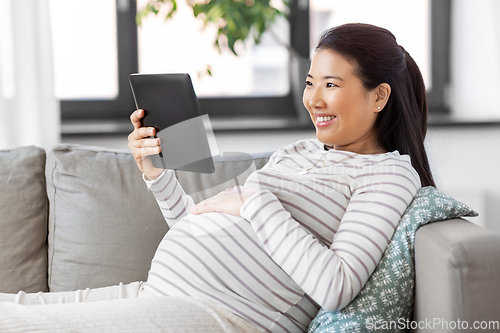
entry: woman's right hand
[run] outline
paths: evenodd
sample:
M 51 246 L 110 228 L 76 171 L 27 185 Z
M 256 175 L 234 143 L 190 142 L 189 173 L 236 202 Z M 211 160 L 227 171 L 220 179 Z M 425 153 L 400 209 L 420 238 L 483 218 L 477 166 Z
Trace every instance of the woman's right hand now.
M 154 167 L 150 157 L 148 156 L 157 154 L 161 151 L 160 140 L 159 138 L 148 138 L 155 135 L 156 131 L 154 127 L 141 127 L 141 120 L 144 116 L 144 111 L 140 109 L 133 112 L 130 117 L 132 125 L 134 126 L 134 130 L 128 137 L 128 146 L 139 168 L 149 180 L 156 180 L 164 170 Z

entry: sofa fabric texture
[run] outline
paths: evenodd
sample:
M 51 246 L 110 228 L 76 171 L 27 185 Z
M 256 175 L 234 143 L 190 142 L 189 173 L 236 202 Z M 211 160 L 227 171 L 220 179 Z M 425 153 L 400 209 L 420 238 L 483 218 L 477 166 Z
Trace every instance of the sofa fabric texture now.
M 444 324 L 435 326 L 442 333 L 455 332 L 451 324 L 445 326 L 444 322 L 452 323 L 460 319 L 470 330 L 475 321 L 484 324 L 490 321 L 500 321 L 500 235 L 474 225 L 465 220 L 459 219 L 430 224 L 424 228 L 417 230 L 415 246 L 415 268 L 418 273 L 415 286 L 416 295 L 414 307 L 414 321 L 421 322 L 428 320 L 440 321 Z M 500 331 L 500 326 L 491 326 L 480 331 L 496 332 Z M 418 332 L 437 332 L 426 327 Z
M 110 286 L 121 282 L 126 283 L 146 280 L 151 261 L 158 245 L 168 228 L 159 210 L 153 195 L 149 193 L 132 156 L 124 152 L 94 148 L 61 145 L 54 148 L 48 156 L 46 170 L 48 199 L 50 203 L 48 249 L 49 291 L 63 291 Z
M 45 150 L 31 146 L 8 150 L 0 150 L 0 292 L 13 293 L 22 290 L 29 292 L 47 291 L 47 263 L 46 246 L 48 206 L 44 173 L 46 156 Z

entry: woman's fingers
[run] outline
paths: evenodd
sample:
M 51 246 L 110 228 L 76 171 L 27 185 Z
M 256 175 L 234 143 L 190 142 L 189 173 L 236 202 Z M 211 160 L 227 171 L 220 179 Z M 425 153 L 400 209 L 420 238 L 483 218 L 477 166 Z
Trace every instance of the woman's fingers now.
M 134 131 L 128 135 L 128 146 L 141 172 L 145 174 L 148 179 L 153 180 L 157 178 L 163 171 L 163 169 L 155 168 L 149 156 L 157 154 L 161 152 L 160 139 L 158 138 L 152 138 L 156 133 L 156 129 L 152 127 L 142 127 L 141 119 L 144 117 L 145 111 L 140 109 L 133 112 L 130 117 L 131 122 L 134 127 Z
M 133 112 L 130 117 L 132 125 L 134 126 L 134 130 L 129 136 L 129 141 L 134 140 L 140 140 L 149 137 L 154 136 L 156 133 L 156 129 L 153 127 L 141 127 L 142 123 L 140 122 L 144 115 L 144 110 L 140 109 Z
M 251 188 L 247 188 L 243 186 L 236 186 L 236 187 L 227 189 L 213 197 L 207 199 L 192 207 L 190 212 L 194 214 L 199 214 L 211 212 L 215 212 L 224 213 L 237 216 L 240 216 L 240 210 L 245 201 L 258 190 Z
M 137 160 L 143 160 L 147 157 L 153 155 L 159 154 L 161 152 L 161 148 L 159 147 L 146 147 L 142 148 L 135 148 L 133 152 L 132 150 L 132 153 L 136 159 Z
M 149 128 L 140 128 L 135 130 L 129 135 L 128 139 L 129 143 L 129 147 L 131 150 L 135 148 L 156 148 L 160 147 L 161 141 L 160 143 L 160 138 L 151 138 L 148 133 L 154 133 L 154 127 L 152 132 Z
M 128 146 L 134 156 L 137 160 L 141 160 L 148 156 L 157 154 L 161 152 L 161 147 L 158 139 L 145 139 L 143 140 L 138 140 L 133 142 L 129 142 Z
M 142 109 L 138 109 L 133 112 L 130 117 L 131 122 L 134 127 L 134 129 L 137 129 L 141 127 L 142 125 L 141 119 L 144 117 L 144 112 Z
M 210 212 L 218 212 L 217 208 L 223 203 L 224 199 L 220 194 L 217 195 L 202 201 L 196 205 L 191 208 L 191 213 L 198 214 Z
M 136 140 L 140 140 L 154 136 L 156 132 L 155 128 L 151 127 L 139 127 L 141 128 L 137 128 L 131 133 L 130 134 L 128 138 L 129 141 Z
M 144 115 L 144 110 L 136 110 L 131 114 L 130 119 L 134 127 L 133 132 L 129 134 L 128 139 L 128 146 L 138 164 L 139 168 L 143 171 L 143 167 L 142 162 L 146 157 L 158 153 L 160 149 L 159 140 L 158 138 L 151 139 L 149 138 L 155 134 L 155 128 L 147 128 L 141 127 L 141 120 Z
M 214 211 L 216 211 L 216 206 L 221 202 L 219 201 L 215 202 L 215 197 L 217 196 L 214 196 L 205 200 L 204 200 L 197 205 L 199 209 L 199 212 Z
M 159 147 L 160 145 L 160 140 L 159 138 L 155 138 L 151 139 L 148 138 L 148 139 L 135 140 L 134 142 L 136 147 L 138 148 L 155 147 Z

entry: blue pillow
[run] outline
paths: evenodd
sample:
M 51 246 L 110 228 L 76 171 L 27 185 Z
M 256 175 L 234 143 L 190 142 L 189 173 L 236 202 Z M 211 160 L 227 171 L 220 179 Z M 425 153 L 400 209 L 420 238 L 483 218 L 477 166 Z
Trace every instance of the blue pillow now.
M 378 265 L 366 284 L 354 300 L 340 311 L 326 311 L 321 309 L 309 325 L 308 333 L 345 332 L 406 332 L 406 321 L 411 319 L 414 300 L 415 273 L 414 262 L 414 246 L 415 234 L 418 228 L 428 223 L 466 216 L 471 217 L 479 215 L 465 205 L 444 194 L 435 188 L 430 186 L 421 188 L 403 215 Z M 392 327 L 387 326 L 392 322 Z

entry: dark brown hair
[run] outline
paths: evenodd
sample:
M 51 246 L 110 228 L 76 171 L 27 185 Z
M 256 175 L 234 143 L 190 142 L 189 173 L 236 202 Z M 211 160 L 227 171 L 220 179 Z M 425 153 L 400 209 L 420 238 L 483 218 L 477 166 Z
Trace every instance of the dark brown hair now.
M 379 114 L 375 124 L 378 142 L 385 150 L 390 151 L 398 150 L 402 154 L 409 154 L 413 166 L 420 176 L 422 186 L 435 186 L 425 150 L 424 141 L 427 129 L 427 115 L 428 111 L 426 90 L 420 70 L 414 60 L 402 47 L 397 44 L 396 39 L 391 32 L 383 28 L 368 24 L 352 23 L 332 28 L 323 34 L 315 50 L 329 49 L 343 56 L 353 64 L 357 75 L 362 81 L 366 89 L 371 90 L 383 83 L 390 84 L 391 92 L 387 104 Z

